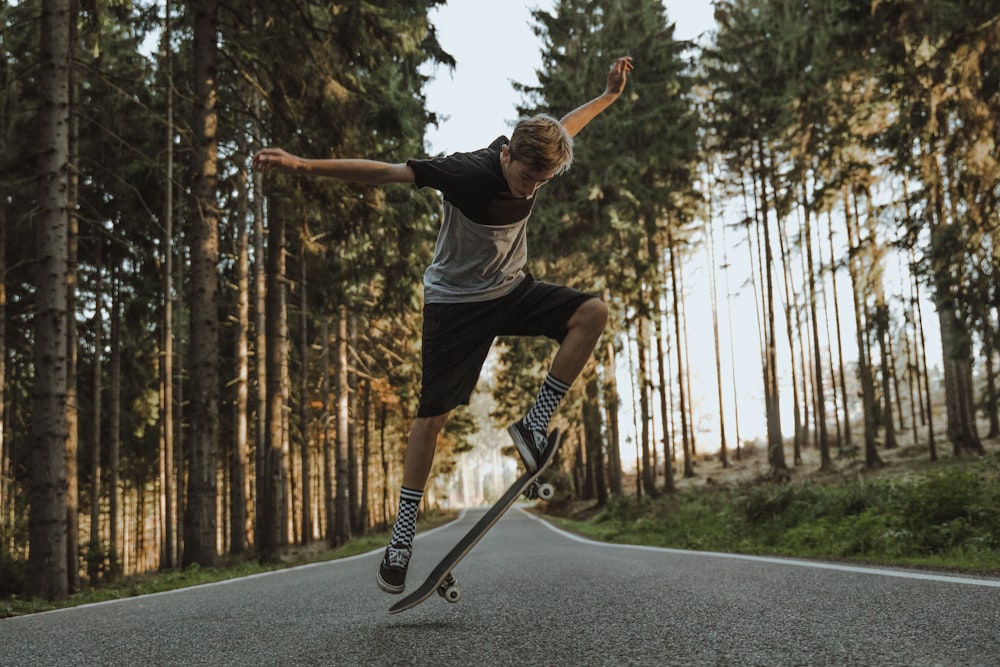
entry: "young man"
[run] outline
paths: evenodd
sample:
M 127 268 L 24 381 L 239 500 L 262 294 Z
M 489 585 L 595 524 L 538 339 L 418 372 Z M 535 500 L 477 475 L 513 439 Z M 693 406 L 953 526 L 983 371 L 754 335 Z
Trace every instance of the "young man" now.
M 424 276 L 424 318 L 422 340 L 422 386 L 417 416 L 409 433 L 396 523 L 376 580 L 381 590 L 401 594 L 414 539 L 417 511 L 432 465 L 437 439 L 452 409 L 467 404 L 494 338 L 505 335 L 548 336 L 560 344 L 547 376 L 529 412 L 508 429 L 526 469 L 535 470 L 546 452 L 548 424 L 558 405 L 590 357 L 607 321 L 607 306 L 597 297 L 566 287 L 536 281 L 522 270 L 526 262 L 526 224 L 539 188 L 571 165 L 573 137 L 620 96 L 632 67 L 631 57 L 621 57 L 610 67 L 604 92 L 558 120 L 542 115 L 519 121 L 509 140 L 501 135 L 488 148 L 434 159 L 412 159 L 401 165 L 362 159 L 305 159 L 276 148 L 264 149 L 253 158 L 255 168 L 322 176 L 371 185 L 406 183 L 435 188 L 443 193 L 443 214 L 432 263 Z

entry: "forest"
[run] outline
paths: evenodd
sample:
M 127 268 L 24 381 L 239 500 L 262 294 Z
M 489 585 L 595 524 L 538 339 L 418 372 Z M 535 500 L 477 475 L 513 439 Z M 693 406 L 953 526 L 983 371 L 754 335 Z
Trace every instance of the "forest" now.
M 421 282 L 441 216 L 437 192 L 398 186 L 379 188 L 253 172 L 250 159 L 262 146 L 279 145 L 298 154 L 402 161 L 427 154 L 425 132 L 438 121 L 424 97 L 428 78 L 457 65 L 439 42 L 430 14 L 443 0 L 261 0 L 244 4 L 209 0 L 5 0 L 0 3 L 0 312 L 0 593 L 55 599 L 121 575 L 217 564 L 224 556 L 276 561 L 287 546 L 323 540 L 333 546 L 392 523 L 407 430 L 415 412 L 420 370 Z M 984 453 L 984 441 L 1000 435 L 996 368 L 1000 321 L 1000 166 L 1000 9 L 994 0 L 716 0 L 716 30 L 701 44 L 675 40 L 672 20 L 659 0 L 561 0 L 532 14 L 541 60 L 537 86 L 515 82 L 519 114 L 563 114 L 597 92 L 611 61 L 627 52 L 637 64 L 624 96 L 579 138 L 571 173 L 549 184 L 531 219 L 531 272 L 601 295 L 612 315 L 597 353 L 556 416 L 567 437 L 559 463 L 577 497 L 603 503 L 615 495 L 672 493 L 705 451 L 728 463 L 752 438 L 740 432 L 741 396 L 760 397 L 767 465 L 778 482 L 811 451 L 823 470 L 848 451 L 875 469 L 903 431 L 933 460 Z M 546 340 L 502 340 L 477 408 L 455 413 L 442 437 L 425 503 L 449 503 L 450 483 L 487 419 L 503 425 L 520 415 L 545 372 L 553 347 Z M 708 361 L 714 426 L 706 432 L 695 418 L 692 364 Z M 735 386 L 733 340 L 753 341 L 757 377 L 751 386 Z M 690 335 L 696 281 L 709 297 L 711 336 Z M 729 298 L 736 284 L 753 295 L 753 317 L 734 322 Z

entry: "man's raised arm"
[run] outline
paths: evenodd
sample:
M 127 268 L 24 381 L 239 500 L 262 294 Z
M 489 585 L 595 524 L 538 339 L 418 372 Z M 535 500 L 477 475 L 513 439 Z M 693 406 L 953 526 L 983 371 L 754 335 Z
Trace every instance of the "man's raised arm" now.
M 617 59 L 611 67 L 607 79 L 606 89 L 604 93 L 566 114 L 560 121 L 569 135 L 574 136 L 594 118 L 614 102 L 623 91 L 627 80 L 627 73 L 633 69 L 632 58 L 628 56 L 624 56 Z

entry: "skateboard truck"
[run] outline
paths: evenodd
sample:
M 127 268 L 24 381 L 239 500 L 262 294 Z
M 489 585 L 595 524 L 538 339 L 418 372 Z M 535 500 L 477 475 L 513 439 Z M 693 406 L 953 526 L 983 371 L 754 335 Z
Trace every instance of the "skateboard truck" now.
M 438 594 L 450 603 L 455 603 L 459 601 L 462 595 L 461 589 L 457 585 L 457 583 L 453 575 L 449 573 L 444 581 L 440 585 L 437 590 Z
M 532 500 L 537 499 L 546 500 L 544 501 L 551 500 L 554 496 L 555 490 L 552 484 L 548 483 L 539 483 L 536 479 L 524 492 L 525 497 Z

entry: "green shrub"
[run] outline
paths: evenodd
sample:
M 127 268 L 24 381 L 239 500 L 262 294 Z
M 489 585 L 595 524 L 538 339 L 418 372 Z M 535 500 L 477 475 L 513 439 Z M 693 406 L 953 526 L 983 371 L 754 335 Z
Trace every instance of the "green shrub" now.
M 612 498 L 600 514 L 583 531 L 595 537 L 617 541 L 700 550 L 779 554 L 793 556 L 846 558 L 873 561 L 991 569 L 1000 568 L 1000 460 L 989 459 L 906 478 L 858 479 L 840 483 L 760 484 L 747 483 L 734 488 L 686 492 L 653 500 L 628 496 Z

